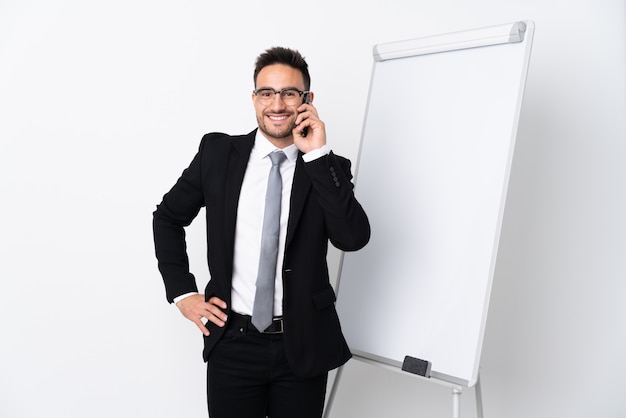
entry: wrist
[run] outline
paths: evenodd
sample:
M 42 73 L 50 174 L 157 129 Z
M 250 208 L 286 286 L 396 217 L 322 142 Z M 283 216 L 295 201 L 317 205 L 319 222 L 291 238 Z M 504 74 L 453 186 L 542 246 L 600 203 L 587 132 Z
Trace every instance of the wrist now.
M 187 293 L 180 295 L 173 299 L 174 304 L 178 305 L 179 302 L 191 296 L 196 295 L 199 293 L 197 292 L 190 292 L 188 293 Z

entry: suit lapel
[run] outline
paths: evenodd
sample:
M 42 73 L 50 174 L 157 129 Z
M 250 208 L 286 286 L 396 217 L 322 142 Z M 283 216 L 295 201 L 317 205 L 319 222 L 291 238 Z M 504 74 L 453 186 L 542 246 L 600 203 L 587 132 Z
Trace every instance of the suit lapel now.
M 227 171 L 225 198 L 225 212 L 224 216 L 226 232 L 226 244 L 230 252 L 231 259 L 233 254 L 238 204 L 242 184 L 252 148 L 253 147 L 256 130 L 247 135 L 239 137 L 231 137 L 232 147 L 230 154 Z
M 296 167 L 294 172 L 294 176 L 291 195 L 290 208 L 290 212 L 287 231 L 286 242 L 286 246 L 289 245 L 293 237 L 294 232 L 298 224 L 308 194 L 312 185 L 310 178 L 305 170 L 301 152 L 299 152 L 296 162 Z

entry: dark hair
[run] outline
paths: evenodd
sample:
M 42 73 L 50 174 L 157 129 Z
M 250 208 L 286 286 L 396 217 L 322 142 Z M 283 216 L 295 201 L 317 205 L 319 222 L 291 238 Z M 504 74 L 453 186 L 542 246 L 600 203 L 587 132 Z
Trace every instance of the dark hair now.
M 254 72 L 254 83 L 256 87 L 257 76 L 262 69 L 267 66 L 277 64 L 282 64 L 287 65 L 300 71 L 303 76 L 305 90 L 310 90 L 310 77 L 308 69 L 308 65 L 304 58 L 298 51 L 282 47 L 272 47 L 257 57 Z

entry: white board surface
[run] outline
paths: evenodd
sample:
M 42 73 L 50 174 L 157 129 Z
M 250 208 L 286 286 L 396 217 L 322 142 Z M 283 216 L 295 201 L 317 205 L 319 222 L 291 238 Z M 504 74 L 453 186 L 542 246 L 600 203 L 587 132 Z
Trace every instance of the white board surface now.
M 517 22 L 509 25 L 381 45 L 374 48 L 375 59 L 356 175 L 356 195 L 368 214 L 372 229 L 371 241 L 363 250 L 343 254 L 337 305 L 344 332 L 352 351 L 359 356 L 400 367 L 406 355 L 432 362 L 432 377 L 468 386 L 476 383 L 506 194 L 534 26 L 531 22 Z M 509 31 L 521 34 L 520 39 L 480 44 L 474 41 Z

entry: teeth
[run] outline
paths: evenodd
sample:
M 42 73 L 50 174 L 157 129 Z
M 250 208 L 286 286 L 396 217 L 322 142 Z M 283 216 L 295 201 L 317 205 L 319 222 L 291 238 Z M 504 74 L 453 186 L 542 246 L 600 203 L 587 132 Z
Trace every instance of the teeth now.
M 271 120 L 280 121 L 287 119 L 287 116 L 269 116 L 269 117 Z

